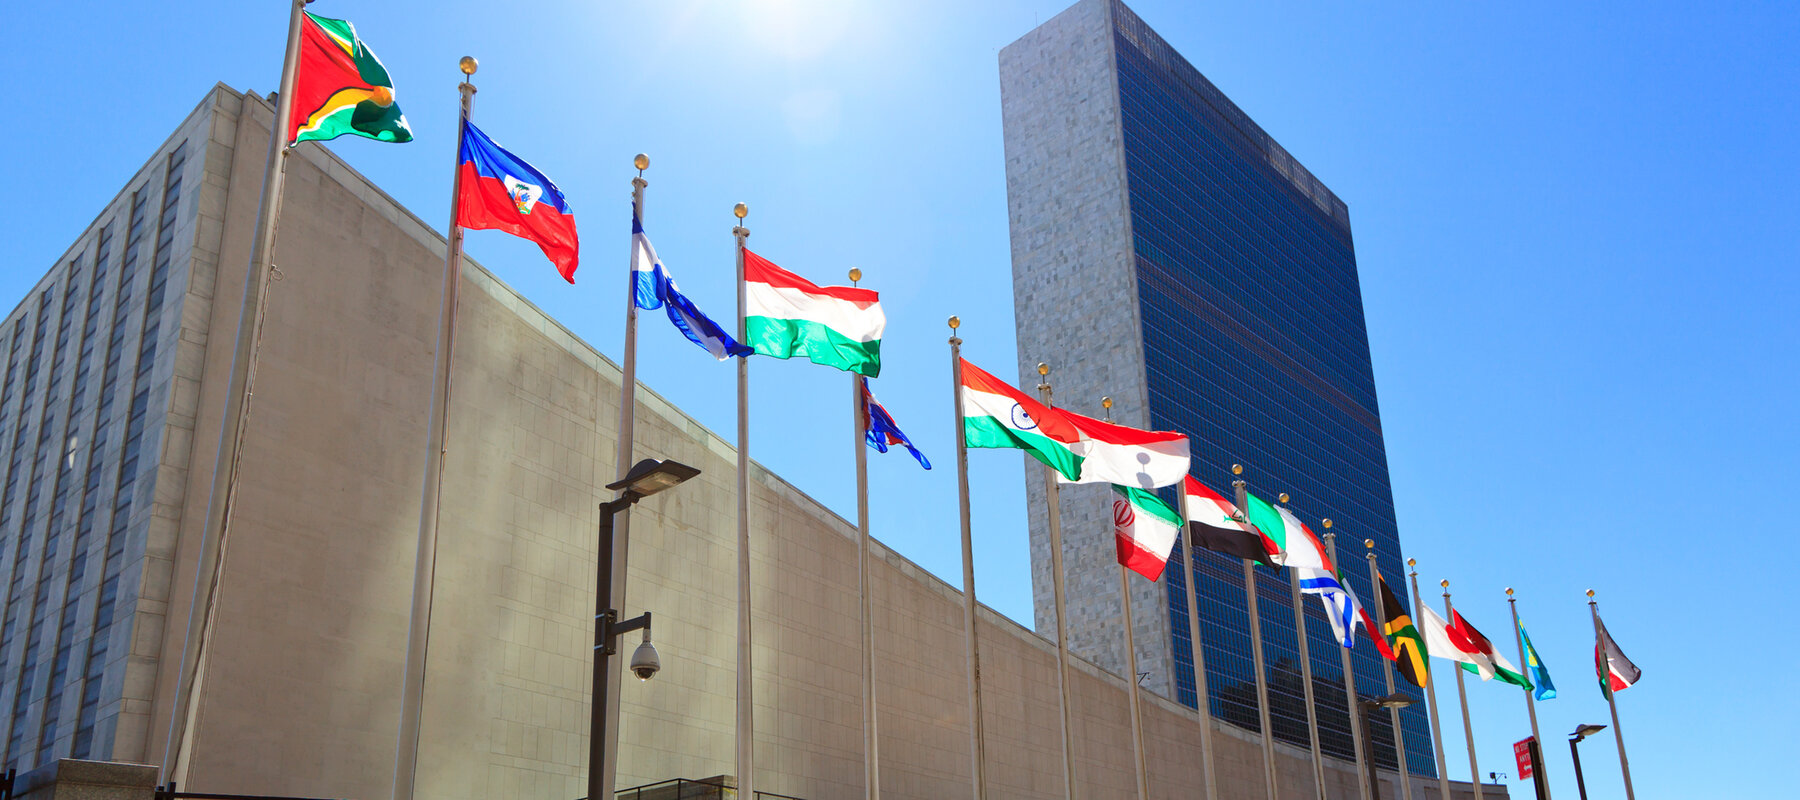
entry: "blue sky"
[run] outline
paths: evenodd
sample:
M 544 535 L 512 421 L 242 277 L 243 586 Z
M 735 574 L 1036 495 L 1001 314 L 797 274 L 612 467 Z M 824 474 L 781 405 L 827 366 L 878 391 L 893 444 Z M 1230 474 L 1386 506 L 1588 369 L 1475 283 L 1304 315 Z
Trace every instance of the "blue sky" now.
M 1450 578 L 1461 610 L 1498 641 L 1507 629 L 1504 587 L 1518 588 L 1521 611 L 1564 696 L 1539 706 L 1554 791 L 1576 796 L 1563 733 L 1607 716 L 1590 671 L 1592 636 L 1582 590 L 1596 588 L 1611 630 L 1646 675 L 1620 702 L 1637 788 L 1647 797 L 1786 797 L 1792 779 L 1774 772 L 1800 734 L 1796 693 L 1779 688 L 1800 651 L 1779 620 L 1792 589 L 1793 537 L 1758 516 L 1795 507 L 1800 428 L 1795 421 L 1800 257 L 1799 9 L 1785 3 L 1228 4 L 1141 0 L 1132 7 L 1348 203 L 1351 213 L 1403 542 L 1429 582 Z M 959 581 L 945 317 L 960 314 L 969 358 L 1007 375 L 1015 358 L 997 76 L 997 50 L 1063 8 L 1065 0 L 881 3 L 794 0 L 380 4 L 321 0 L 314 11 L 351 19 L 388 65 L 419 140 L 402 147 L 341 139 L 331 147 L 426 220 L 447 215 L 459 55 L 480 57 L 475 117 L 490 134 L 555 178 L 574 206 L 587 246 L 577 286 L 565 286 L 533 246 L 494 232 L 471 232 L 467 251 L 604 352 L 619 356 L 631 155 L 650 153 L 647 227 L 666 263 L 702 308 L 730 316 L 731 204 L 749 202 L 752 249 L 824 284 L 859 266 L 890 316 L 879 396 L 940 467 L 926 474 L 902 453 L 871 458 L 875 535 L 939 575 Z M 0 178 L 12 201 L 0 227 L 12 255 L 0 279 L 0 305 L 16 302 L 215 81 L 267 92 L 278 80 L 285 4 L 233 2 L 17 4 L 6 62 L 21 98 L 0 142 L 15 158 Z M 755 457 L 847 517 L 855 512 L 844 377 L 827 369 L 759 361 L 753 379 Z M 984 603 L 1031 624 L 1021 459 L 979 451 L 972 456 L 979 592 Z M 642 379 L 717 432 L 732 432 L 731 375 L 650 317 L 642 330 Z M 1516 691 L 1476 684 L 1470 698 L 1482 769 L 1513 773 L 1509 744 L 1529 732 Z M 1584 745 L 1590 798 L 1624 797 L 1610 731 Z M 1450 774 L 1468 776 L 1454 696 L 1443 697 Z

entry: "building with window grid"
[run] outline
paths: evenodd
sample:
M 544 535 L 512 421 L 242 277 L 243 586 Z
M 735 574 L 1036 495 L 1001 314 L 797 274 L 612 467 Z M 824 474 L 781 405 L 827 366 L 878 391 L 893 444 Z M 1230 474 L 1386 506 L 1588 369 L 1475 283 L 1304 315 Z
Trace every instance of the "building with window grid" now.
M 1137 16 L 1117 0 L 1083 0 L 1001 51 L 1000 69 L 1021 385 L 1038 384 L 1037 363 L 1047 362 L 1057 404 L 1097 416 L 1102 395 L 1113 397 L 1115 421 L 1192 436 L 1193 475 L 1230 498 L 1231 464 L 1242 463 L 1250 491 L 1270 500 L 1287 491 L 1293 511 L 1321 534 L 1320 518 L 1334 519 L 1344 575 L 1366 606 L 1372 600 L 1362 540 L 1368 538 L 1395 592 L 1407 596 L 1347 206 Z M 1070 646 L 1110 670 L 1123 671 L 1122 612 L 1106 487 L 1074 486 L 1061 491 Z M 1259 726 L 1241 563 L 1209 552 L 1199 554 L 1198 602 L 1212 716 L 1254 732 Z M 1184 573 L 1172 567 L 1158 583 L 1132 580 L 1133 623 L 1144 686 L 1191 707 L 1198 707 Z M 1257 583 L 1276 737 L 1303 746 L 1309 740 L 1288 576 L 1260 568 Z M 1341 656 L 1319 603 L 1305 603 L 1322 747 L 1331 757 L 1353 757 Z M 1040 516 L 1031 527 L 1037 630 L 1055 635 L 1047 531 Z M 1427 716 L 1421 703 L 1401 712 L 1409 767 L 1417 775 L 1436 775 Z M 1366 641 L 1353 652 L 1358 690 L 1364 698 L 1385 694 L 1382 659 Z M 1390 770 L 1397 763 L 1388 716 L 1374 718 L 1377 762 Z M 1041 470 L 1032 468 L 1026 483 L 1032 508 L 1044 508 Z
M 153 764 L 188 791 L 308 797 L 388 797 L 392 793 L 445 239 L 318 142 L 291 149 L 275 261 L 227 542 L 201 536 L 211 496 L 234 344 L 274 112 L 266 98 L 216 85 L 0 324 L 0 573 L 9 579 L 0 626 L 0 759 L 23 771 L 69 757 Z M 415 796 L 451 800 L 582 795 L 586 771 L 598 505 L 610 498 L 621 370 L 472 259 L 463 260 Z M 633 506 L 628 616 L 652 610 L 664 669 L 653 681 L 620 686 L 619 788 L 731 774 L 734 762 L 735 456 L 728 441 L 639 385 L 636 455 L 679 460 L 703 470 L 697 478 Z M 816 800 L 863 793 L 855 526 L 759 466 L 750 475 L 759 788 Z M 871 546 L 883 789 L 899 797 L 948 797 L 968 792 L 970 775 L 961 600 L 958 590 L 877 543 Z M 979 612 L 989 796 L 1042 798 L 1063 788 L 1054 645 L 985 607 Z M 1133 784 L 1123 678 L 1077 660 L 1071 685 L 1082 797 L 1122 797 Z M 1169 753 L 1190 752 L 1204 723 L 1218 732 L 1221 783 L 1254 793 L 1263 780 L 1256 737 L 1154 695 L 1144 702 L 1145 730 Z M 1201 777 L 1197 758 L 1152 758 L 1153 786 L 1191 786 Z M 352 141 L 338 145 L 365 158 L 438 160 L 440 150 Z M 672 330 L 647 328 L 641 345 L 647 357 L 696 355 Z M 1281 744 L 1276 765 L 1284 788 L 1311 774 L 1304 749 Z M 1347 763 L 1326 766 L 1332 797 L 1350 796 L 1357 776 Z

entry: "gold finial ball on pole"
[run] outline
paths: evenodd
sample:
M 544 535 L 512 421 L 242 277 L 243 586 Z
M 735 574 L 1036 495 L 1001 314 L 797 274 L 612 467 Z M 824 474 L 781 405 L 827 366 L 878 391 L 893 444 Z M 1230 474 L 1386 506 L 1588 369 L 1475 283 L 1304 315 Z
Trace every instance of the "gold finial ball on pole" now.
M 1375 545 L 1372 539 L 1365 539 L 1364 544 L 1367 549 L 1373 549 Z
M 634 156 L 633 163 L 636 169 L 640 171 L 646 170 L 650 163 L 649 157 L 643 153 L 639 153 Z
M 958 329 L 960 326 L 960 320 L 959 316 L 953 315 L 948 318 L 948 324 L 951 329 Z
M 1106 396 L 1102 398 L 1102 406 L 1106 409 L 1110 409 L 1113 405 L 1113 400 L 1110 396 Z
M 1243 471 L 1243 466 L 1240 464 L 1232 464 L 1231 470 L 1234 475 L 1241 475 Z
M 733 207 L 733 212 L 736 217 L 741 220 L 747 216 L 748 210 L 747 204 L 740 202 Z
M 1447 590 L 1449 582 L 1446 578 L 1440 582 L 1441 587 Z
M 1047 376 L 1050 370 L 1050 368 L 1047 363 L 1040 362 L 1037 366 L 1037 371 L 1040 376 Z
M 1286 493 L 1281 493 L 1278 497 L 1278 501 L 1283 504 L 1287 504 L 1289 501 L 1289 495 Z
M 1409 558 L 1407 561 L 1407 565 L 1410 567 L 1416 566 L 1416 559 Z
M 1329 518 L 1324 518 L 1322 522 L 1323 527 L 1329 530 L 1329 529 L 1333 527 L 1333 521 Z
M 1514 589 L 1511 587 L 1507 587 L 1505 590 L 1506 595 L 1510 597 L 1514 596 Z
M 862 276 L 862 271 L 858 268 L 851 268 L 848 273 L 849 280 L 850 280 L 854 283 L 859 282 Z
M 466 75 L 471 76 L 477 72 L 478 68 L 478 61 L 475 57 L 469 56 L 463 56 L 459 61 L 459 68 L 462 73 Z
M 1586 595 L 1591 598 L 1595 596 L 1595 592 L 1593 589 L 1589 589 L 1586 591 Z

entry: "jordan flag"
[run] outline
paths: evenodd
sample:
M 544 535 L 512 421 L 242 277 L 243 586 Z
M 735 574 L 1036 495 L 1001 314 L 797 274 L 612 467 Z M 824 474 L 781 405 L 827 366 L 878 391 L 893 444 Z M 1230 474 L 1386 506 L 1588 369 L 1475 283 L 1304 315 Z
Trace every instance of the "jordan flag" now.
M 1597 634 L 1596 649 L 1596 664 L 1598 677 L 1604 694 L 1608 695 L 1633 685 L 1641 678 L 1641 671 L 1622 651 L 1610 636 L 1602 621 L 1596 615 L 1595 620 Z
M 495 143 L 474 125 L 465 120 L 460 145 L 456 225 L 468 229 L 496 229 L 536 242 L 566 281 L 573 283 L 578 261 L 579 244 L 574 217 L 560 190 L 540 171 Z

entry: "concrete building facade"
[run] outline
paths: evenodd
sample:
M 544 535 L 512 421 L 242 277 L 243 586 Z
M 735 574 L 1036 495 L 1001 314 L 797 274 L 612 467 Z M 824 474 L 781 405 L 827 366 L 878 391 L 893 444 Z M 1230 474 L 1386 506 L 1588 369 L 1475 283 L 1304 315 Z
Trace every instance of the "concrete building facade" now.
M 189 790 L 322 797 L 387 798 L 393 781 L 444 238 L 323 147 L 305 143 L 291 156 L 237 499 L 196 671 L 178 666 L 202 630 L 189 628 L 190 609 L 214 577 L 199 555 L 273 111 L 264 97 L 216 86 L 0 326 L 6 479 L 0 569 L 9 575 L 0 694 L 7 706 L 8 762 L 25 769 L 70 755 L 156 765 Z M 416 796 L 435 798 L 576 798 L 585 792 L 596 524 L 615 456 L 620 370 L 473 260 L 463 266 Z M 735 633 L 735 456 L 727 441 L 640 386 L 636 455 L 680 459 L 703 474 L 634 508 L 627 615 L 653 610 L 664 669 L 654 680 L 623 686 L 619 787 L 732 773 Z M 863 795 L 854 526 L 758 467 L 750 478 L 759 788 L 809 800 Z M 874 571 L 883 791 L 900 799 L 962 796 L 968 782 L 960 593 L 878 543 Z M 1063 787 L 1053 644 L 985 608 L 979 615 L 991 797 L 1059 797 Z M 1220 731 L 1218 768 L 1229 798 L 1262 796 L 1259 739 L 1156 696 L 1146 702 L 1156 797 L 1190 796 L 1200 723 Z M 1081 797 L 1123 797 L 1133 785 L 1124 680 L 1087 661 L 1077 663 L 1074 690 Z M 1281 745 L 1282 798 L 1311 797 L 1304 749 Z M 1330 764 L 1332 798 L 1353 796 L 1349 766 Z M 178 682 L 193 702 L 176 705 Z
M 1058 405 L 1098 416 L 1102 396 L 1113 397 L 1112 417 L 1123 424 L 1190 435 L 1194 476 L 1229 498 L 1233 464 L 1243 464 L 1250 491 L 1270 500 L 1291 492 L 1293 511 L 1323 535 L 1321 517 L 1335 519 L 1344 576 L 1365 605 L 1373 599 L 1362 543 L 1369 538 L 1398 596 L 1407 597 L 1347 206 L 1119 0 L 1083 0 L 1000 51 L 1000 74 L 1021 385 L 1038 383 L 1037 363 L 1047 362 Z M 1131 581 L 1130 600 L 1139 668 L 1151 690 L 1253 731 L 1259 729 L 1243 571 L 1237 559 L 1199 552 L 1196 584 L 1209 697 L 1199 701 L 1180 546 L 1161 581 Z M 1070 486 L 1060 492 L 1070 647 L 1109 671 L 1122 671 L 1126 657 L 1109 493 L 1105 486 Z M 1310 739 L 1288 575 L 1264 569 L 1257 580 L 1275 735 L 1303 746 Z M 1341 653 L 1319 603 L 1308 600 L 1305 608 L 1322 748 L 1337 759 L 1354 757 Z M 1031 539 L 1037 629 L 1055 630 L 1047 525 L 1034 517 Z M 1423 775 L 1437 774 L 1423 704 L 1402 711 L 1409 768 Z M 1352 652 L 1358 691 L 1363 698 L 1386 694 L 1381 656 L 1366 643 Z M 1392 725 L 1378 714 L 1373 733 L 1377 763 L 1397 769 Z M 1045 488 L 1034 467 L 1025 481 L 1031 508 L 1044 508 Z

